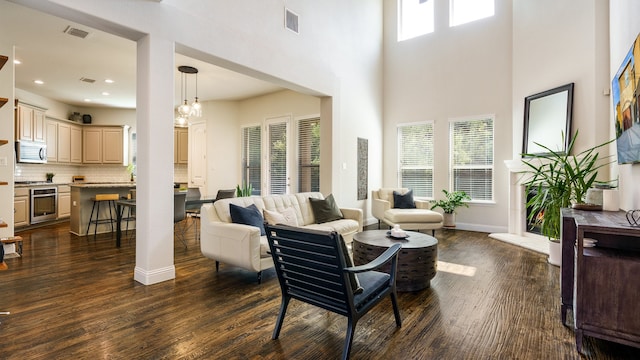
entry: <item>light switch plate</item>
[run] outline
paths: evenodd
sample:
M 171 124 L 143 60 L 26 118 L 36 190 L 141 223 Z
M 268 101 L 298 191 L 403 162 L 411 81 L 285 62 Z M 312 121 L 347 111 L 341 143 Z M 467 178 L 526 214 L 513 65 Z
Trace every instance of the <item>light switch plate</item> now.
M 7 157 L 0 157 L 0 166 L 7 166 Z

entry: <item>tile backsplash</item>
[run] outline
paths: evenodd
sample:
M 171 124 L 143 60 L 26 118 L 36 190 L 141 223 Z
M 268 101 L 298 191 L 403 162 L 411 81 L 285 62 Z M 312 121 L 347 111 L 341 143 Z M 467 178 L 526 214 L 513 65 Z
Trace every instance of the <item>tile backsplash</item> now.
M 88 165 L 80 166 L 75 166 L 60 164 L 26 164 L 16 163 L 14 181 L 46 181 L 46 173 L 50 172 L 55 174 L 53 181 L 55 183 L 71 183 L 73 175 L 84 175 L 86 182 L 125 182 L 130 181 L 130 177 L 125 166 L 117 165 L 98 165 L 92 166 Z M 188 178 L 187 169 L 187 165 L 174 164 L 174 182 L 187 182 Z

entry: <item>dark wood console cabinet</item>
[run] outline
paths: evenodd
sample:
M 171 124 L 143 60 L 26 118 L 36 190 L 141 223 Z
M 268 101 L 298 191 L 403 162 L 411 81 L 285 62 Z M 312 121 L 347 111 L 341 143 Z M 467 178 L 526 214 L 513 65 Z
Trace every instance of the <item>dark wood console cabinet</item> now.
M 562 219 L 561 316 L 562 322 L 566 325 L 567 312 L 572 310 L 575 323 L 576 346 L 578 351 L 582 352 L 582 337 L 586 335 L 633 346 L 640 347 L 640 283 L 638 276 L 640 272 L 640 228 L 630 226 L 623 212 L 586 211 L 570 209 L 562 209 Z M 597 240 L 596 247 L 583 247 L 583 237 Z

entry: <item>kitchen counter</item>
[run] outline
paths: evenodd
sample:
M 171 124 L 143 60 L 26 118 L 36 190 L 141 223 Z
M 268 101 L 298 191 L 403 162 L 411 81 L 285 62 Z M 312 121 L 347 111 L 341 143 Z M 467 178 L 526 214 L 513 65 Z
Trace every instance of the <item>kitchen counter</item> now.
M 15 182 L 14 184 L 14 188 L 28 188 L 32 187 L 49 186 L 55 186 L 70 185 L 70 183 L 49 183 L 45 181 L 34 181 L 30 182 Z
M 83 182 L 79 183 L 73 183 L 69 184 L 72 188 L 74 187 L 87 188 L 118 188 L 122 187 L 135 188 L 137 183 L 133 182 L 129 182 L 109 183 L 102 183 L 98 182 L 94 183 L 90 182 Z
M 93 205 L 93 198 L 98 194 L 117 194 L 122 198 L 126 198 L 130 190 L 135 189 L 136 185 L 135 182 L 107 183 L 75 183 L 69 184 L 71 188 L 71 203 L 70 232 L 76 235 L 81 236 L 86 235 L 89 219 Z M 108 224 L 98 224 L 97 233 L 111 232 L 111 226 Z M 109 211 L 107 206 L 100 206 L 100 218 L 109 218 Z M 93 225 L 89 231 L 93 234 Z M 129 230 L 134 226 L 130 223 Z M 113 212 L 113 219 L 117 215 Z M 112 229 L 116 229 L 115 222 Z

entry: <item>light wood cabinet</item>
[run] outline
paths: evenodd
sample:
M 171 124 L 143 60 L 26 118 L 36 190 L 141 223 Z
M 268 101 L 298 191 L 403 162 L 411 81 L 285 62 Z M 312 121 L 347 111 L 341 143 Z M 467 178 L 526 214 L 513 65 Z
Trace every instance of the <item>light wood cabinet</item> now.
M 119 127 L 117 128 L 104 128 L 102 131 L 102 163 L 111 164 L 123 164 L 123 128 Z
M 57 123 L 57 161 L 61 163 L 70 163 L 70 159 L 71 151 L 70 153 L 71 145 L 71 125 L 61 122 Z M 50 137 L 48 134 L 48 138 Z
M 83 145 L 82 128 L 76 125 L 71 125 L 70 130 L 70 163 L 75 164 L 82 164 L 82 149 Z
M 83 128 L 83 163 L 92 163 L 97 164 L 102 163 L 102 128 L 91 128 Z
M 82 127 L 63 120 L 57 120 L 52 118 L 48 118 L 45 123 L 46 125 L 47 162 L 82 164 Z
M 16 139 L 27 141 L 39 141 L 46 142 L 46 134 L 45 115 L 46 109 L 23 103 L 17 102 L 16 109 Z
M 14 196 L 14 227 L 26 226 L 29 225 L 29 188 L 16 188 Z
M 188 128 L 174 128 L 174 163 L 179 164 L 188 164 L 188 148 L 189 150 L 188 141 Z
M 58 135 L 58 131 L 59 125 L 57 121 L 53 120 L 46 120 L 45 124 L 46 130 L 47 159 L 47 162 L 59 162 L 58 153 L 58 148 L 59 144 Z
M 115 127 L 87 127 L 83 128 L 83 157 L 83 163 L 94 164 L 127 164 L 127 157 L 125 135 L 125 131 L 129 126 Z
M 71 211 L 71 199 L 70 186 L 66 185 L 58 186 L 58 218 L 65 218 L 70 217 Z

